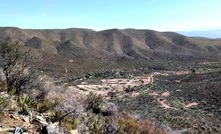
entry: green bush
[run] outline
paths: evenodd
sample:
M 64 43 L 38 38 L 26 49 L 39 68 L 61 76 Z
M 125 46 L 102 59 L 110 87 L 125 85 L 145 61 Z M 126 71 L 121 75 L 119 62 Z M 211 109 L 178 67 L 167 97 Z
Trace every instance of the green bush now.
M 176 108 L 182 109 L 185 108 L 185 104 L 181 101 L 179 100 L 175 100 L 172 102 L 172 106 Z
M 34 91 L 38 91 L 36 89 L 40 89 L 41 85 L 37 74 L 30 65 L 31 61 L 31 56 L 26 48 L 22 47 L 18 42 L 14 42 L 9 40 L 8 41 L 0 42 L 0 57 L 1 61 L 0 68 L 4 69 L 3 70 L 3 73 L 6 79 L 6 84 L 7 92 L 10 93 L 13 89 L 13 93 L 18 95 L 22 92 L 27 92 L 30 90 L 35 89 L 33 90 L 28 92 L 31 92 L 30 95 L 32 95 Z
M 3 81 L 0 81 L 0 92 L 6 91 L 7 89 L 7 83 Z
M 70 117 L 66 117 L 65 121 L 64 119 L 64 124 L 65 128 L 69 129 L 67 130 L 72 130 L 76 129 L 79 124 L 80 124 L 80 120 L 72 116 L 68 116 Z
M 124 119 L 119 122 L 119 134 L 138 134 L 142 133 L 140 131 L 140 127 L 138 123 L 134 118 L 128 117 Z
M 53 109 L 54 110 L 50 110 L 48 119 L 46 120 L 50 120 L 49 121 L 54 123 L 55 122 L 59 122 L 59 124 L 60 124 L 64 116 L 64 114 L 60 111 Z
M 103 99 L 101 95 L 98 96 L 94 94 L 91 92 L 90 92 L 87 99 L 87 106 L 86 110 L 89 110 L 87 111 L 92 110 L 93 112 L 94 113 L 99 114 L 102 106 L 104 103 Z
M 53 109 L 55 106 L 55 104 L 48 99 L 44 100 L 40 102 L 38 102 L 38 104 L 36 106 L 36 111 L 40 113 L 44 113 L 48 111 Z
M 7 98 L 0 96 L 0 121 L 2 116 L 2 115 L 5 110 L 8 106 L 9 100 Z
M 33 110 L 36 106 L 36 101 L 32 98 L 29 96 L 18 96 L 17 101 L 18 105 L 20 108 L 19 113 L 20 111 L 20 115 L 21 114 L 27 115 L 29 112 L 29 111 Z

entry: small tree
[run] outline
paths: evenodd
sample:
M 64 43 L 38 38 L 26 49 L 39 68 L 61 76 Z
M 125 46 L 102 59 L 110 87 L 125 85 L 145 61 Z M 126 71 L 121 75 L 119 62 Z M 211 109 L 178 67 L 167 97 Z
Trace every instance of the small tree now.
M 29 52 L 25 49 L 20 46 L 19 46 L 18 42 L 14 43 L 13 43 L 9 41 L 3 41 L 5 42 L 0 42 L 0 66 L 3 70 L 4 75 L 5 75 L 7 86 L 7 92 L 15 91 L 13 92 L 16 94 L 17 94 L 23 90 L 31 87 L 32 86 L 36 85 L 34 79 L 35 79 L 35 75 L 34 73 L 30 71 L 29 62 L 30 57 L 29 56 Z

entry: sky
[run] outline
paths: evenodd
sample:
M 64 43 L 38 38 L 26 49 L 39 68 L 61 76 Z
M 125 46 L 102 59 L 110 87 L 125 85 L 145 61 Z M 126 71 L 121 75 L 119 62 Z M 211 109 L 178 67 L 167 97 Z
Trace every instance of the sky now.
M 126 28 L 145 29 L 150 29 L 160 31 L 185 31 L 221 29 L 221 0 L 0 0 L 0 27 L 4 27 L 6 26 L 23 28 L 28 29 L 52 29 L 75 28 L 86 28 L 93 29 L 98 31 L 106 29 L 117 28 L 122 29 Z

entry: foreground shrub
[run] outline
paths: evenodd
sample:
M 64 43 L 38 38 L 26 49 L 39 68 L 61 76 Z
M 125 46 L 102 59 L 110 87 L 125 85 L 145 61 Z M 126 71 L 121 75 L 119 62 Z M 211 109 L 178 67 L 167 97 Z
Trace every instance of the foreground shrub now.
M 91 110 L 94 112 L 92 113 L 99 114 L 103 104 L 104 104 L 104 102 L 101 95 L 97 96 L 97 95 L 92 93 L 91 91 L 87 97 L 87 101 L 86 99 L 87 106 L 86 109 L 87 111 Z
M 159 126 L 153 126 L 155 125 L 148 121 L 141 121 L 139 122 L 141 134 L 166 134 L 168 133 Z
M 82 119 L 82 123 L 78 126 L 78 132 L 81 134 L 87 133 L 96 134 L 114 134 L 118 132 L 118 128 L 117 124 L 118 120 L 113 117 L 105 117 L 99 114 L 90 113 L 86 113 L 88 114 Z
M 42 105 L 47 105 L 45 106 L 48 107 L 49 111 L 49 117 L 47 120 L 54 123 L 55 122 L 57 122 L 64 127 L 68 127 L 68 129 L 76 127 L 75 126 L 75 119 L 79 119 L 78 118 L 83 112 L 83 105 L 82 101 L 84 102 L 83 96 L 73 90 L 54 86 L 53 83 L 48 83 L 48 87 L 50 87 L 50 89 L 47 95 L 46 100 L 44 103 L 44 104 L 41 104 L 42 109 L 43 108 L 45 107 Z
M 38 79 L 38 75 L 31 67 L 31 57 L 28 51 L 24 48 L 20 46 L 17 42 L 15 43 L 9 40 L 10 41 L 0 42 L 0 56 L 1 62 L 0 67 L 3 69 L 3 73 L 6 80 L 6 89 L 9 94 L 12 90 L 15 94 L 19 94 L 22 92 L 28 92 L 29 95 L 33 95 L 35 94 L 37 90 L 41 90 L 41 85 L 39 80 Z M 31 92 L 29 91 L 27 90 L 31 90 Z
M 0 92 L 6 91 L 7 89 L 7 83 L 4 81 L 0 81 Z
M 97 114 L 89 113 L 82 119 L 82 123 L 78 126 L 78 130 L 80 134 L 88 133 L 93 134 L 167 134 L 167 132 L 163 130 L 160 126 L 158 127 L 156 126 L 150 122 L 145 120 L 138 120 L 134 118 L 127 115 L 122 115 L 102 116 L 101 114 Z
M 122 119 L 119 123 L 119 133 L 122 134 L 139 134 L 141 133 L 140 129 L 140 125 L 139 124 L 135 119 L 131 117 L 126 117 L 128 118 Z
M 68 116 L 64 119 L 63 123 L 64 127 L 68 129 L 69 130 L 73 130 L 77 128 L 77 127 L 80 123 L 80 119 L 77 118 L 73 116 Z
M 64 115 L 63 114 L 61 111 L 52 110 L 49 112 L 49 116 L 47 120 L 48 120 L 53 123 L 58 122 L 60 123 L 58 124 L 60 124 L 62 120 Z
M 8 98 L 4 97 L 5 96 L 0 96 L 0 122 L 1 120 L 1 119 L 3 115 L 2 115 L 5 110 L 8 106 L 9 105 L 9 101 Z
M 167 134 L 166 130 L 165 132 L 159 125 L 158 127 L 153 124 L 150 122 L 146 120 L 138 120 L 132 117 L 128 117 L 130 116 L 126 117 L 119 121 L 119 133 L 122 134 Z
M 36 106 L 36 111 L 40 113 L 44 113 L 50 110 L 54 109 L 55 105 L 53 102 L 48 99 L 44 99 L 46 100 L 43 100 L 39 102 L 38 103 Z
M 28 115 L 29 111 L 33 110 L 36 106 L 36 103 L 34 99 L 29 96 L 20 96 L 17 98 L 17 102 L 20 109 L 19 112 L 21 114 Z

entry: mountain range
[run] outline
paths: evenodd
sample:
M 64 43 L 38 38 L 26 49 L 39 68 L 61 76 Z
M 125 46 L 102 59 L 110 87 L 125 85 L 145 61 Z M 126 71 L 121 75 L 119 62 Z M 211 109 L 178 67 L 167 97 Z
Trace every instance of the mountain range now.
M 65 67 L 74 62 L 83 63 L 84 61 L 86 66 L 88 61 L 93 63 L 98 62 L 110 62 L 129 60 L 133 61 L 138 59 L 145 60 L 162 60 L 166 61 L 171 60 L 187 61 L 196 60 L 219 60 L 221 56 L 221 39 L 213 39 L 198 37 L 189 37 L 173 32 L 159 32 L 152 30 L 121 29 L 112 29 L 100 31 L 96 31 L 89 29 L 80 29 L 76 28 L 64 29 L 47 29 L 43 30 L 23 29 L 12 27 L 0 27 L 0 40 L 10 39 L 12 41 L 18 41 L 22 45 L 26 47 L 31 48 L 33 56 L 37 59 L 36 61 L 44 66 L 51 66 L 56 67 L 60 66 Z

